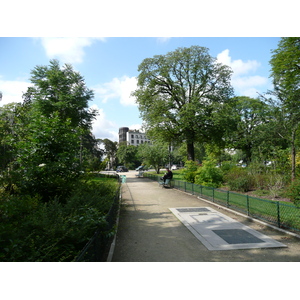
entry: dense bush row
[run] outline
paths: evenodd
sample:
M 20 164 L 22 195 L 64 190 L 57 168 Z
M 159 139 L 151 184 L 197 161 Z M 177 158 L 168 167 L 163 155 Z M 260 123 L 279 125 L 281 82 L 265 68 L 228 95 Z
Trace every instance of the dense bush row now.
M 42 201 L 39 196 L 34 196 L 13 194 L 9 194 L 3 190 L 0 193 L 0 261 L 71 261 L 75 259 L 78 254 L 92 236 L 98 226 L 104 229 L 106 224 L 105 217 L 112 203 L 118 187 L 118 181 L 114 179 L 105 181 L 83 180 L 79 180 L 71 195 L 64 201 L 59 201 L 56 197 L 47 202 Z
M 255 190 L 259 193 L 263 194 L 264 193 L 268 195 L 274 199 L 282 195 L 291 199 L 296 205 L 300 204 L 300 181 L 296 180 L 290 184 L 290 177 L 283 172 L 279 172 L 273 169 L 264 169 L 266 170 L 257 169 L 254 163 L 252 166 L 246 167 L 237 166 L 230 162 L 223 162 L 221 166 L 217 166 L 216 160 L 208 159 L 200 165 L 192 161 L 187 161 L 184 168 L 181 172 L 183 179 L 189 182 L 205 186 L 218 188 L 222 186 L 227 188 L 232 191 L 246 192 Z

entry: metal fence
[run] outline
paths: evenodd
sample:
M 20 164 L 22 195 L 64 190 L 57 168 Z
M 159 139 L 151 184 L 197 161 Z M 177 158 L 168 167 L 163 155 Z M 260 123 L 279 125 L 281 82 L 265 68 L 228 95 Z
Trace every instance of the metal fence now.
M 97 229 L 93 236 L 89 241 L 75 260 L 77 262 L 102 262 L 106 261 L 109 253 L 110 246 L 115 234 L 116 225 L 116 221 L 118 216 L 120 203 L 120 185 L 114 197 L 112 205 L 109 211 L 105 217 L 106 222 L 105 227 L 102 226 Z
M 298 232 L 300 231 L 300 209 L 294 205 L 281 202 L 257 198 L 251 196 L 223 190 L 216 188 L 208 187 L 187 182 L 178 180 L 171 180 L 171 187 L 172 187 L 197 196 L 226 207 L 243 213 L 254 218 L 262 220 L 278 227 Z M 155 175 L 147 173 L 144 173 L 144 177 L 157 181 L 159 181 L 159 177 Z

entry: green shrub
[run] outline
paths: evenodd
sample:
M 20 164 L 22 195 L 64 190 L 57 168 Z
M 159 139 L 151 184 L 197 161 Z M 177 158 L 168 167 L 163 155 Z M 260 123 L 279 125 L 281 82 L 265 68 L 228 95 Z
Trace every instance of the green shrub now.
M 299 178 L 297 179 L 291 183 L 287 190 L 287 195 L 293 202 L 297 207 L 300 207 L 300 180 Z
M 115 181 L 81 181 L 73 191 L 71 196 L 63 201 L 57 198 L 52 199 L 45 203 L 38 198 L 29 196 L 11 195 L 3 192 L 0 196 L 0 241 L 1 243 L 0 256 L 1 261 L 72 261 L 78 254 L 92 236 L 97 228 L 102 228 L 103 232 L 106 232 L 107 223 L 105 217 L 112 204 L 115 195 L 118 189 L 118 183 L 116 179 Z
M 253 176 L 249 175 L 246 169 L 240 168 L 241 167 L 236 167 L 231 169 L 225 177 L 225 181 L 226 181 L 230 189 L 229 190 L 246 192 L 254 188 L 254 180 Z
M 216 166 L 216 161 L 214 160 L 207 160 L 203 162 L 203 164 L 198 170 L 195 177 L 195 183 L 201 185 L 211 187 L 216 187 L 214 188 L 220 187 L 223 181 L 223 173 L 221 169 L 217 167 Z
M 253 176 L 254 180 L 254 187 L 257 189 L 263 189 L 261 190 L 268 188 L 269 176 L 266 174 L 257 174 Z
M 226 175 L 231 169 L 235 167 L 235 164 L 233 162 L 229 161 L 224 161 L 223 163 L 222 161 L 221 169 L 224 175 Z
M 188 181 L 186 182 L 194 183 L 195 181 L 196 171 L 197 173 L 198 168 L 198 164 L 194 161 L 188 160 L 190 161 L 186 161 L 184 170 L 182 172 L 184 180 Z

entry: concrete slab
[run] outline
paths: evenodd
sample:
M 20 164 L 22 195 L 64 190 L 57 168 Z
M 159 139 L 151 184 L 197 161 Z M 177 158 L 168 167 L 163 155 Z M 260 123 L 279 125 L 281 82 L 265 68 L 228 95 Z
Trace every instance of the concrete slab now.
M 182 207 L 178 208 L 169 208 L 172 213 L 183 223 L 208 250 L 224 250 L 243 249 L 266 248 L 287 247 L 287 246 L 231 218 L 209 207 Z

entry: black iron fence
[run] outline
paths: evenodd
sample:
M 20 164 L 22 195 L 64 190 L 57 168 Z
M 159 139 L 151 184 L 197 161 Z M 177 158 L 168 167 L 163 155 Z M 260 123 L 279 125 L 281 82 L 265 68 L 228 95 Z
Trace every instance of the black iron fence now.
M 104 226 L 103 225 L 98 228 L 92 237 L 75 260 L 77 262 L 102 262 L 106 261 L 108 256 L 111 244 L 112 241 L 116 232 L 116 223 L 119 211 L 120 201 L 120 184 L 119 187 L 115 194 L 112 204 L 109 211 L 105 217 L 106 222 Z
M 276 226 L 277 227 L 299 232 L 300 230 L 300 209 L 292 204 L 277 201 L 262 199 L 242 194 L 210 187 L 203 186 L 179 180 L 171 180 L 171 187 L 175 188 L 200 197 L 226 207 L 243 213 L 254 218 L 259 219 Z M 157 181 L 159 181 L 159 177 L 153 174 L 144 173 L 144 177 Z

